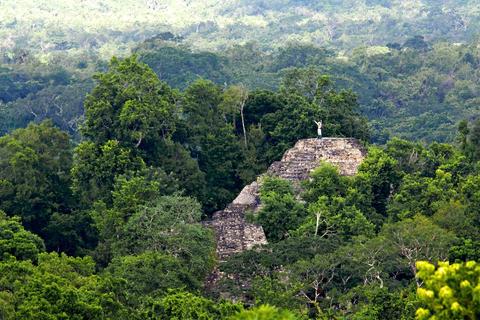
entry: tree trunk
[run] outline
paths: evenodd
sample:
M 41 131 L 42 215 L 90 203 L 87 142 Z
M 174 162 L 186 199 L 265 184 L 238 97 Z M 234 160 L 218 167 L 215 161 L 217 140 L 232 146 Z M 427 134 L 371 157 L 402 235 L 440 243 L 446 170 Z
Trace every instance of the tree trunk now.
M 244 118 L 244 114 L 243 112 L 245 104 L 246 98 L 242 103 L 240 110 L 241 112 L 241 119 L 243 132 L 244 138 L 244 142 L 246 148 L 248 143 L 247 140 L 246 131 Z
M 316 224 L 315 233 L 315 237 L 317 237 L 318 233 L 319 223 L 320 217 L 320 213 L 317 213 L 316 216 Z
M 242 95 L 241 100 L 240 108 L 242 127 L 244 138 L 244 142 L 246 148 L 248 145 L 247 137 L 246 132 L 245 122 L 244 115 L 244 108 L 246 104 L 248 97 L 249 94 L 246 87 L 243 85 L 240 86 Z

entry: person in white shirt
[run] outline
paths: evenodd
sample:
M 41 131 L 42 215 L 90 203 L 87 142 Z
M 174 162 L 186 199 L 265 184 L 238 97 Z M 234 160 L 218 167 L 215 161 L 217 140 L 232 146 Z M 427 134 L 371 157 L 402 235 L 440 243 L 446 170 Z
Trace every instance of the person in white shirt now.
M 317 124 L 318 128 L 317 131 L 318 139 L 321 139 L 322 137 L 322 121 L 316 122 L 318 121 L 313 121 Z

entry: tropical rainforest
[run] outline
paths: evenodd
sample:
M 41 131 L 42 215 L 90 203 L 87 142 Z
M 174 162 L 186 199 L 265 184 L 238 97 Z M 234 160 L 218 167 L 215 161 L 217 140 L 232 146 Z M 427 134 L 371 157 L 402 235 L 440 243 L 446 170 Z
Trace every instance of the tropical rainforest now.
M 354 0 L 196 1 L 0 0 L 0 319 L 220 319 L 245 320 L 336 319 L 480 319 L 480 301 L 480 3 L 475 0 Z M 263 176 L 260 190 L 261 210 L 247 219 L 263 227 L 268 244 L 238 254 L 221 263 L 215 253 L 215 234 L 204 223 L 230 202 L 298 140 L 315 137 L 317 125 L 311 119 L 323 119 L 325 137 L 356 137 L 368 151 L 355 176 L 342 176 L 336 166 L 322 162 L 299 187 L 277 177 Z M 213 285 L 207 280 L 214 271 L 226 275 Z

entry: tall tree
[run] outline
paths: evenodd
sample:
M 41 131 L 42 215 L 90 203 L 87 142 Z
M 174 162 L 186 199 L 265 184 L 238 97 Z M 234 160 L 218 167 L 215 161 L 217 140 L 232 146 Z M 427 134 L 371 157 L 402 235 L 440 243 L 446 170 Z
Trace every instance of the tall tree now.
M 43 235 L 43 229 L 48 225 L 51 215 L 55 212 L 70 212 L 72 203 L 72 195 L 70 189 L 70 169 L 72 165 L 72 157 L 70 141 L 67 134 L 53 127 L 50 122 L 44 122 L 40 124 L 30 124 L 26 129 L 18 129 L 10 134 L 0 138 L 0 210 L 4 210 L 9 215 L 20 215 L 24 225 L 36 233 Z
M 244 111 L 247 100 L 249 96 L 249 93 L 246 87 L 242 84 L 228 87 L 223 94 L 223 101 L 221 107 L 227 114 L 231 114 L 233 119 L 233 126 L 236 127 L 236 116 L 239 112 L 241 122 L 243 138 L 244 138 L 244 143 L 245 149 L 248 145 Z
M 83 135 L 97 144 L 103 144 L 110 140 L 117 140 L 123 146 L 144 151 L 148 150 L 150 144 L 154 144 L 160 140 L 170 137 L 175 127 L 175 105 L 176 95 L 167 84 L 161 82 L 153 71 L 146 65 L 138 61 L 136 55 L 122 60 L 115 58 L 111 60 L 108 72 L 94 76 L 97 83 L 91 94 L 88 95 L 85 101 L 85 122 L 82 128 Z
M 242 162 L 241 146 L 232 125 L 225 115 L 221 107 L 223 100 L 223 94 L 221 88 L 209 81 L 199 80 L 190 85 L 185 91 L 182 106 L 185 126 L 188 132 L 186 145 L 194 158 L 198 159 L 199 168 L 205 173 L 207 188 L 206 210 L 210 211 L 223 208 L 228 202 L 232 200 L 241 185 L 237 172 L 237 168 Z

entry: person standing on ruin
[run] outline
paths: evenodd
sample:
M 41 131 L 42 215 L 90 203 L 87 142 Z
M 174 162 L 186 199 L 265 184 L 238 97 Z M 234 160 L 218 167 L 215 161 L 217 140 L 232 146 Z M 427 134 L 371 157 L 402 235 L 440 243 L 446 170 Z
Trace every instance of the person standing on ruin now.
M 320 139 L 322 138 L 322 122 L 321 120 L 318 122 L 314 120 L 314 121 L 316 124 L 318 128 L 317 131 L 317 138 Z

